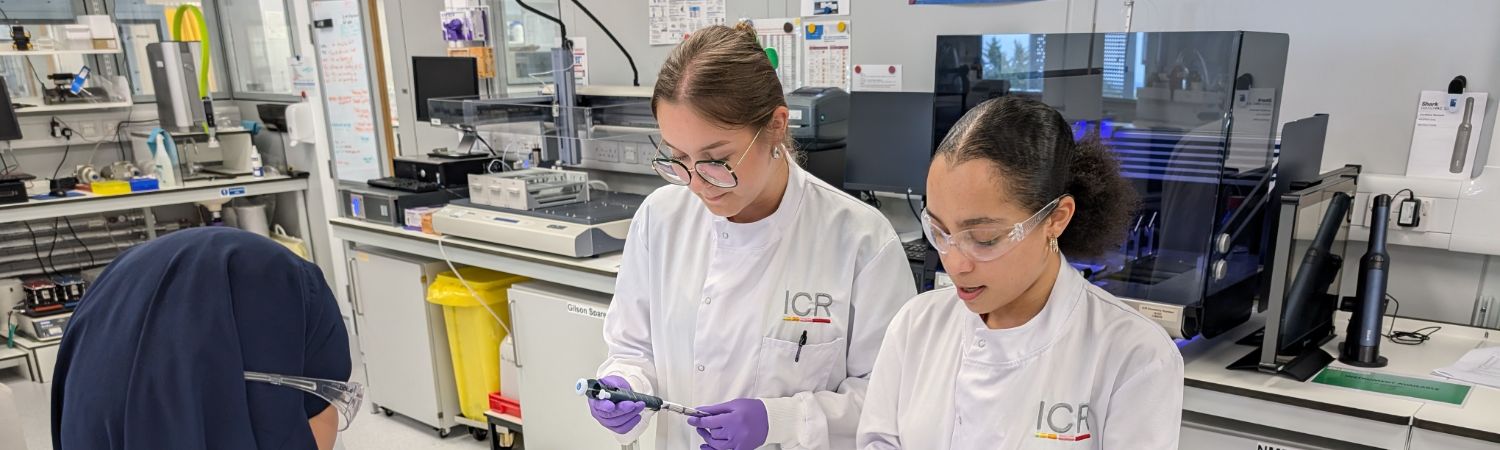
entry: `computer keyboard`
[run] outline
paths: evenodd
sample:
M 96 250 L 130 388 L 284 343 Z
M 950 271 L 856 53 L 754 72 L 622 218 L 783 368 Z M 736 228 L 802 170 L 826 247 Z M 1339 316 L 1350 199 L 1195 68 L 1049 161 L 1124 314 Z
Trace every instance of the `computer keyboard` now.
M 390 177 L 371 179 L 367 181 L 368 185 L 375 187 L 417 193 L 433 192 L 441 189 L 440 184 L 404 178 Z
M 903 243 L 903 247 L 907 256 L 910 261 L 920 261 L 925 260 L 928 248 L 928 244 L 923 240 L 919 239 Z

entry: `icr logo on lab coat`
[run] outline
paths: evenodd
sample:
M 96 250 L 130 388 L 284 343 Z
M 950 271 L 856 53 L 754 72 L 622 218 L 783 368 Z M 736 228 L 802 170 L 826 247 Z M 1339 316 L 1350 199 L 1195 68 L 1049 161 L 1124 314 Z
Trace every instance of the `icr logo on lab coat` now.
M 833 303 L 833 299 L 831 295 L 824 293 L 814 293 L 785 291 L 784 314 L 806 317 L 831 317 L 831 307 Z
M 1039 403 L 1037 414 L 1037 429 L 1035 437 L 1043 439 L 1066 441 L 1083 441 L 1091 437 L 1088 421 L 1089 407 L 1087 403 L 1071 404 L 1064 402 L 1060 402 L 1049 405 L 1045 400 Z

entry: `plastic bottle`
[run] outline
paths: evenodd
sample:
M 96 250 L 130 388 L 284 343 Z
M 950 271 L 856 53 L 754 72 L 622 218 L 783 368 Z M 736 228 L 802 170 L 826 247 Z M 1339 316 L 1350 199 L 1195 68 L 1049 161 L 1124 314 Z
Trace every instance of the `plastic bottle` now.
M 258 151 L 252 151 L 250 157 L 250 161 L 253 177 L 258 178 L 262 178 L 264 175 L 264 170 L 261 156 Z

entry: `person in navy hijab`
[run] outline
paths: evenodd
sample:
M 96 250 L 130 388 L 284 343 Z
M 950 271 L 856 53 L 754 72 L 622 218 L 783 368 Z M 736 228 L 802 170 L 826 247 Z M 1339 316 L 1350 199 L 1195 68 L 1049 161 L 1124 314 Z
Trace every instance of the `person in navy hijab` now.
M 106 268 L 80 304 L 62 338 L 53 384 L 52 435 L 55 450 L 256 449 L 331 449 L 343 417 L 351 420 L 362 395 L 357 384 L 349 383 L 351 364 L 348 337 L 338 306 L 319 269 L 269 239 L 240 230 L 213 227 L 179 231 L 130 249 Z M 259 381 L 283 376 L 316 379 L 318 387 L 353 386 L 341 399 L 353 402 L 330 401 L 288 385 Z M 247 382 L 247 372 L 263 378 Z

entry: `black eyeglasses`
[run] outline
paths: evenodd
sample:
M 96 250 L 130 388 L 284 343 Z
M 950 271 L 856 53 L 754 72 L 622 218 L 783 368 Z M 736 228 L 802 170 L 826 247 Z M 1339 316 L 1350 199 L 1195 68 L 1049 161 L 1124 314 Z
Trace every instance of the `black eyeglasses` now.
M 682 186 L 690 185 L 692 173 L 697 173 L 707 184 L 726 189 L 737 187 L 738 182 L 737 176 L 727 160 L 697 161 L 691 169 L 680 160 L 667 157 L 658 145 L 657 150 L 660 156 L 652 160 L 652 167 L 663 179 L 672 184 Z M 754 146 L 762 130 L 757 132 L 749 145 L 734 164 L 739 165 Z M 654 138 L 650 141 L 656 146 Z

